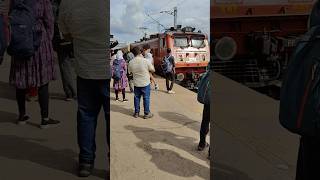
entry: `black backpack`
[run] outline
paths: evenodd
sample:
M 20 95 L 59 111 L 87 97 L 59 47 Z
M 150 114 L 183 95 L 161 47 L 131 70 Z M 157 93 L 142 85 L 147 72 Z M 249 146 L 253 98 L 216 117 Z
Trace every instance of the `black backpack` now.
M 115 59 L 113 62 L 114 71 L 113 78 L 115 81 L 116 82 L 120 81 L 121 79 L 121 75 L 122 71 L 121 73 L 122 69 L 121 64 L 121 60 Z
M 22 58 L 22 59 L 32 57 L 40 46 L 41 39 L 42 35 L 41 31 L 35 29 L 37 21 L 34 11 L 36 0 L 15 0 L 10 11 L 9 18 L 10 22 L 11 34 L 11 40 L 8 49 L 8 54 L 15 57 Z
M 303 136 L 316 137 L 320 137 L 320 49 L 319 51 L 320 43 L 320 1 L 316 1 L 309 20 L 309 24 L 310 30 L 306 33 L 302 39 L 297 45 L 293 54 L 281 89 L 280 104 L 280 115 L 279 113 L 280 122 L 285 128 L 292 132 Z
M 320 48 L 320 26 L 313 26 L 304 36 L 295 49 L 288 67 L 286 76 L 283 81 L 280 98 L 280 112 L 279 117 L 281 125 L 292 132 L 304 136 L 310 136 L 315 137 L 320 135 Z

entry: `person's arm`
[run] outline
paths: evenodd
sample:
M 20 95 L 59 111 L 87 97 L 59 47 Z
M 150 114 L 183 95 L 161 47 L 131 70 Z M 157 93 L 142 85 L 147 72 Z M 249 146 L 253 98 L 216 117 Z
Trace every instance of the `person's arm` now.
M 128 69 L 126 61 L 124 59 L 123 65 L 124 63 L 124 72 L 127 73 Z
M 50 39 L 53 39 L 54 31 L 54 20 L 53 9 L 52 4 L 50 0 L 43 0 L 45 1 L 44 8 L 44 24 L 46 28 L 46 32 L 47 32 Z
M 173 66 L 173 73 L 175 73 L 176 72 L 175 67 L 175 61 L 173 56 L 171 56 L 170 60 Z
M 132 75 L 131 63 L 129 61 L 128 68 L 128 74 Z
M 67 2 L 68 1 L 61 1 L 61 3 L 59 7 L 59 12 L 58 21 L 59 29 L 63 37 L 62 39 L 66 39 L 64 40 L 72 42 L 72 37 L 69 26 L 67 25 L 69 24 L 68 21 L 70 9 L 68 11 Z
M 148 68 L 149 72 L 154 73 L 155 71 L 155 69 L 153 65 L 148 61 L 147 60 Z

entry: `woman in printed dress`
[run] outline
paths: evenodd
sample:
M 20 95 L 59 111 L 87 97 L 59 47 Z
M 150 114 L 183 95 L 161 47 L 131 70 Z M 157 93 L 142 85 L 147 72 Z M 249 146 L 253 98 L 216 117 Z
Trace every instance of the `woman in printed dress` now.
M 116 99 L 116 101 L 119 101 L 119 92 L 122 92 L 123 98 L 123 102 L 129 101 L 125 98 L 125 90 L 128 85 L 128 79 L 126 74 L 127 72 L 127 66 L 126 62 L 123 57 L 123 54 L 121 50 L 119 50 L 118 52 L 117 50 L 116 59 L 113 61 L 118 61 L 119 64 L 120 62 L 120 68 L 121 66 L 120 73 L 121 77 L 119 81 L 115 81 L 115 79 L 113 85 L 115 91 Z M 115 63 L 113 63 L 112 68 L 112 77 L 115 73 Z
M 25 124 L 29 118 L 26 114 L 26 98 L 27 90 L 34 87 L 38 88 L 38 98 L 41 111 L 41 123 L 40 128 L 47 128 L 51 126 L 59 124 L 60 122 L 56 120 L 49 118 L 49 82 L 55 79 L 55 74 L 52 41 L 54 29 L 54 18 L 52 10 L 52 6 L 50 0 L 34 0 L 34 4 L 32 1 L 26 1 L 33 8 L 37 20 L 35 29 L 42 32 L 41 38 L 41 42 L 40 46 L 32 57 L 27 59 L 19 59 L 13 56 L 11 66 L 10 76 L 9 80 L 11 85 L 15 86 L 16 90 L 16 97 L 19 109 L 19 113 L 18 124 Z M 15 5 L 16 0 L 11 0 L 10 9 L 12 9 Z

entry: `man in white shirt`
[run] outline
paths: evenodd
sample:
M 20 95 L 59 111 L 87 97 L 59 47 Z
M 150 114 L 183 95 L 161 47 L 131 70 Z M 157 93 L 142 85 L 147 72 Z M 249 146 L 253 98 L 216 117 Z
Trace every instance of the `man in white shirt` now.
M 141 52 L 139 47 L 135 47 L 134 49 L 133 47 L 132 53 L 134 54 L 135 58 L 129 62 L 128 71 L 129 69 L 129 74 L 133 74 L 134 92 L 134 104 L 135 110 L 134 117 L 137 118 L 139 117 L 140 109 L 140 102 L 141 96 L 143 97 L 144 111 L 144 119 L 152 118 L 154 116 L 153 115 L 150 111 L 150 82 L 151 84 L 150 77 L 150 72 L 155 72 L 154 66 L 146 59 L 142 56 Z

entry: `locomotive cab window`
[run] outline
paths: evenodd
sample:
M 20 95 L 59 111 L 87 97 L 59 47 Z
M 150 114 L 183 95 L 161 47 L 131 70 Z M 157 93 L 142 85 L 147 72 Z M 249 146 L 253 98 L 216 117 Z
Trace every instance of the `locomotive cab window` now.
M 175 47 L 179 47 L 184 48 L 189 47 L 188 38 L 186 37 L 175 37 L 174 40 L 174 45 Z
M 161 38 L 163 39 L 160 39 L 160 48 L 165 48 L 166 47 L 165 38 Z
M 197 48 L 204 48 L 206 46 L 205 43 L 204 38 L 200 37 L 192 37 L 191 40 L 191 46 Z

